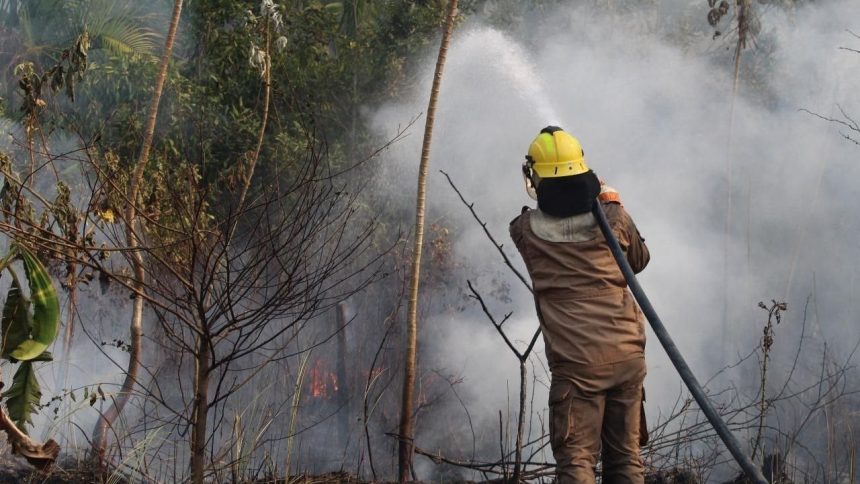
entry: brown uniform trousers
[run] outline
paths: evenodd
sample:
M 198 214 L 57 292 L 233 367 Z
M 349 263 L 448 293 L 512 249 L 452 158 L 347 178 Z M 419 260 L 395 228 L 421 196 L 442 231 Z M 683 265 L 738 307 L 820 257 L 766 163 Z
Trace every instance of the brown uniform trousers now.
M 639 453 L 642 386 L 646 371 L 644 357 L 621 362 L 580 368 L 565 376 L 553 373 L 549 399 L 551 447 L 558 467 L 557 474 L 559 483 L 594 483 L 597 461 L 602 449 L 603 483 L 644 483 L 644 472 Z
M 642 316 L 592 215 L 588 213 L 562 219 L 554 218 L 537 211 L 526 211 L 511 223 L 511 235 L 526 264 L 532 278 L 552 379 L 549 396 L 551 445 L 556 462 L 558 483 L 594 483 L 597 462 L 602 453 L 603 483 L 644 483 L 644 471 L 639 452 L 643 381 L 646 373 L 644 354 L 645 337 Z M 631 218 L 619 203 L 603 203 L 607 218 L 634 271 L 640 272 L 649 261 L 649 253 Z

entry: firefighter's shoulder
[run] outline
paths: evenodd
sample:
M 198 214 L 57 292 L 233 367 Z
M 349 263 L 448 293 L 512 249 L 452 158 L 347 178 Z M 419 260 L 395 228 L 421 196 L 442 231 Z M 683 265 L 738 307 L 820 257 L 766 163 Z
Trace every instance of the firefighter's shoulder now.
M 509 225 L 513 225 L 526 213 L 531 210 L 529 206 L 523 206 L 519 215 L 518 215 L 510 221 Z

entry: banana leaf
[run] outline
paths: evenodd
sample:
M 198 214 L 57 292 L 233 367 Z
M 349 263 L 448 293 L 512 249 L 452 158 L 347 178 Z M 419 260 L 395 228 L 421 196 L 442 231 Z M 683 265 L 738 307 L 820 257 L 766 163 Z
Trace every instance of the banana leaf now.
M 3 309 L 0 327 L 2 331 L 2 340 L 0 346 L 0 356 L 9 359 L 12 351 L 29 338 L 32 326 L 32 317 L 30 313 L 30 301 L 23 295 L 17 275 L 10 269 L 12 280 Z
M 3 394 L 9 416 L 15 423 L 18 428 L 26 433 L 25 429 L 25 425 L 32 425 L 32 415 L 35 414 L 40 403 L 41 397 L 41 392 L 39 384 L 36 378 L 32 362 L 24 361 L 20 365 L 13 378 L 12 384 L 8 391 Z
M 34 310 L 31 330 L 32 338 L 21 342 L 9 355 L 20 361 L 32 360 L 43 354 L 56 337 L 59 329 L 59 321 L 60 311 L 57 293 L 53 283 L 45 268 L 37 258 L 28 250 L 19 246 L 18 251 L 24 263 L 25 272 L 28 280 L 32 305 Z

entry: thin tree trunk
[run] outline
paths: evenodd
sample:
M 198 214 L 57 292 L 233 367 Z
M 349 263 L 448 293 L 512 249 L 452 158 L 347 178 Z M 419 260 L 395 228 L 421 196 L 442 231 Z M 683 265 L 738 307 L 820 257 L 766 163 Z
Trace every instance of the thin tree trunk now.
M 195 355 L 196 369 L 194 383 L 194 394 L 191 441 L 191 456 L 190 460 L 191 482 L 195 484 L 203 484 L 204 480 L 206 464 L 206 446 L 208 411 L 209 407 L 208 396 L 211 355 L 209 344 L 209 339 L 205 334 L 205 329 L 204 334 L 199 337 L 197 351 Z
M 145 289 L 145 273 L 143 255 L 138 249 L 141 232 L 140 224 L 137 219 L 137 199 L 153 141 L 159 106 L 182 10 L 183 0 L 175 0 L 172 16 L 165 42 L 165 49 L 162 56 L 152 99 L 149 108 L 140 152 L 130 182 L 129 196 L 126 202 L 128 205 L 125 212 L 126 240 L 132 260 L 134 278 L 133 285 L 135 292 L 130 330 L 129 361 L 125 381 L 113 401 L 113 405 L 99 418 L 93 433 L 93 453 L 100 463 L 104 461 L 107 438 L 107 431 L 121 413 L 129 398 L 136 382 L 139 370 L 142 336 L 143 302 L 143 293 Z
M 526 358 L 520 358 L 520 389 L 519 408 L 517 428 L 516 446 L 515 453 L 515 464 L 513 476 L 513 482 L 517 483 L 521 482 L 523 437 L 525 418 L 525 411 L 527 394 L 526 379 L 527 375 Z
M 209 402 L 208 398 L 210 373 L 213 354 L 210 345 L 211 339 L 203 322 L 195 356 L 196 369 L 194 383 L 194 395 L 191 439 L 190 448 L 191 452 L 190 463 L 191 483 L 196 484 L 204 484 L 205 474 L 207 461 L 206 456 L 206 446 Z M 248 164 L 243 176 L 243 182 L 236 207 L 236 212 L 240 213 L 246 199 L 262 148 L 265 137 L 271 98 L 271 72 L 272 68 L 270 50 L 271 44 L 269 27 L 267 23 L 265 33 L 264 97 L 262 117 L 255 148 L 248 160 Z M 233 222 L 228 235 L 228 243 L 232 240 L 238 221 L 237 217 Z
M 416 207 L 415 236 L 414 242 L 408 311 L 406 352 L 401 414 L 399 434 L 399 482 L 407 482 L 411 477 L 414 446 L 413 436 L 414 428 L 413 401 L 417 368 L 417 320 L 418 290 L 420 278 L 421 259 L 423 244 L 426 192 L 426 181 L 428 170 L 430 149 L 436 106 L 440 88 L 443 68 L 457 10 L 458 0 L 449 0 L 446 23 L 436 64 L 426 118 L 421 158 L 419 168 Z
M 74 319 L 76 314 L 77 302 L 77 283 L 72 283 L 68 290 L 69 294 L 67 319 L 66 326 L 66 331 L 64 336 L 63 349 L 65 354 L 69 354 L 74 334 Z M 76 265 L 72 264 L 73 269 L 69 272 L 74 273 L 75 271 L 74 266 Z
M 736 99 L 739 91 L 739 80 L 742 52 L 746 45 L 747 33 L 747 19 L 749 14 L 750 0 L 741 0 L 737 5 L 737 33 L 738 37 L 734 59 L 734 73 L 730 109 L 728 141 L 726 159 L 726 207 L 724 227 L 724 247 L 723 282 L 723 303 L 722 308 L 723 326 L 721 350 L 723 359 L 727 361 L 727 356 L 731 356 L 731 351 L 728 347 L 733 331 L 730 320 L 729 307 L 730 303 L 729 286 L 729 268 L 731 228 L 731 221 L 733 214 L 732 188 L 734 125 Z

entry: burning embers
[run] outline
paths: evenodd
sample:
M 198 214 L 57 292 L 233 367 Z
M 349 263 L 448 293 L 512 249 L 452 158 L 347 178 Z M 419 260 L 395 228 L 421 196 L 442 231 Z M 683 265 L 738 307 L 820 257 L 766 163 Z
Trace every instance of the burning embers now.
M 334 396 L 339 390 L 337 374 L 330 369 L 323 358 L 317 358 L 309 372 L 310 381 L 309 394 L 311 398 L 328 399 Z

